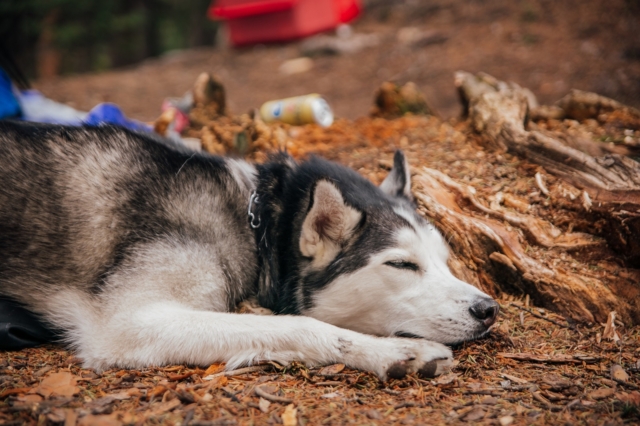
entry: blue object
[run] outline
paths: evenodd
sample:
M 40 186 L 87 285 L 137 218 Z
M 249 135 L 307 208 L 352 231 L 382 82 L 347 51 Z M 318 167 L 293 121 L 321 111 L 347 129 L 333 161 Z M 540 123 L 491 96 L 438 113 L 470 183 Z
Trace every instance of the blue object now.
M 20 104 L 22 112 L 21 118 L 26 121 L 42 123 L 74 125 L 81 125 L 87 113 L 79 111 L 69 106 L 59 103 L 47 98 L 37 90 L 24 90 L 15 93 Z
M 86 116 L 83 121 L 86 125 L 97 126 L 104 124 L 113 124 L 122 126 L 137 131 L 144 131 L 149 132 L 153 130 L 151 126 L 136 120 L 128 119 L 117 105 L 110 103 L 101 103 L 94 107 Z
M 0 70 L 0 119 L 20 116 L 20 106 L 14 94 L 11 80 L 1 67 Z
M 47 98 L 37 90 L 27 90 L 19 91 L 14 88 L 8 75 L 0 67 L 0 119 L 14 117 L 29 121 L 54 124 L 75 125 L 79 126 L 83 125 L 96 126 L 107 124 L 119 125 L 135 131 L 152 132 L 153 128 L 146 124 L 126 117 L 120 108 L 112 103 L 102 103 L 97 105 L 88 113 L 77 110 L 71 107 Z

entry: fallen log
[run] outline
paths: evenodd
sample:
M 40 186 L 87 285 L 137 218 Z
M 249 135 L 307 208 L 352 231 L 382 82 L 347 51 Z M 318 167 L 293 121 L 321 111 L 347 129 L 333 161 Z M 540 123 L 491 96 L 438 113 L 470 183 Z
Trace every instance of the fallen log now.
M 628 157 L 616 154 L 594 157 L 538 130 L 532 130 L 527 127 L 528 115 L 532 105 L 531 92 L 513 83 L 505 83 L 483 74 L 474 75 L 466 72 L 457 72 L 455 83 L 462 97 L 468 105 L 468 115 L 475 130 L 480 133 L 491 147 L 506 150 L 540 165 L 548 172 L 583 190 L 582 204 L 589 213 L 593 222 L 603 218 L 606 222 L 600 235 L 604 237 L 611 248 L 624 258 L 628 266 L 640 267 L 640 171 L 640 164 Z M 566 115 L 578 118 L 598 117 L 603 120 L 608 120 L 612 117 L 626 117 L 626 124 L 640 123 L 639 114 L 633 109 L 599 96 L 587 96 L 582 92 L 574 92 L 560 103 Z
M 452 246 L 454 254 L 449 266 L 455 275 L 493 295 L 504 293 L 529 294 L 535 305 L 554 310 L 581 322 L 600 322 L 606 320 L 608 313 L 613 310 L 640 323 L 640 316 L 636 307 L 630 304 L 628 299 L 619 296 L 601 279 L 574 273 L 561 265 L 557 266 L 550 265 L 528 254 L 522 238 L 553 244 L 555 239 L 560 239 L 562 249 L 576 249 L 599 244 L 598 239 L 580 234 L 554 234 L 549 234 L 549 229 L 554 229 L 551 224 L 546 225 L 543 220 L 523 215 L 515 216 L 516 220 L 505 220 L 505 213 L 483 205 L 473 197 L 473 188 L 458 183 L 436 170 L 424 168 L 415 173 L 413 183 L 419 211 L 433 220 Z M 460 203 L 465 200 L 471 206 L 463 208 Z M 524 236 L 527 232 L 533 235 Z

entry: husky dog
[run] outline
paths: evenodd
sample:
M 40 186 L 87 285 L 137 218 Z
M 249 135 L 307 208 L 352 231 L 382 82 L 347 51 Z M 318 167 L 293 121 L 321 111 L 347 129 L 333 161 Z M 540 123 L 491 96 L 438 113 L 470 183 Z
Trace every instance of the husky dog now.
M 378 188 L 351 170 L 315 157 L 300 164 L 281 152 L 263 166 L 194 152 L 115 127 L 80 128 L 0 122 L 0 296 L 11 298 L 63 332 L 64 337 L 88 367 L 100 370 L 112 367 L 133 368 L 173 363 L 204 365 L 225 361 L 229 369 L 263 360 L 317 364 L 339 362 L 358 369 L 373 371 L 383 379 L 417 371 L 433 377 L 450 364 L 452 353 L 446 345 L 481 337 L 495 321 L 499 306 L 489 296 L 452 276 L 447 266 L 448 249 L 438 231 L 414 211 L 407 163 L 401 151 L 395 154 L 393 170 Z M 230 313 L 238 303 L 252 296 L 279 315 L 269 316 Z

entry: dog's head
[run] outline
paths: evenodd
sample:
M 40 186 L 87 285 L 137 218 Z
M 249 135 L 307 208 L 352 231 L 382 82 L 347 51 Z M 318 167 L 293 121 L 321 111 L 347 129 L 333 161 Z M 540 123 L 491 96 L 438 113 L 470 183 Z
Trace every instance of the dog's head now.
M 394 168 L 378 188 L 351 170 L 315 159 L 307 165 L 301 165 L 297 174 L 299 180 L 311 182 L 304 196 L 297 196 L 302 205 L 297 216 L 292 222 L 294 226 L 292 257 L 297 258 L 295 285 L 290 290 L 300 313 L 341 327 L 375 335 L 417 337 L 452 344 L 476 338 L 484 334 L 495 321 L 499 305 L 483 292 L 453 276 L 447 265 L 449 250 L 442 236 L 434 226 L 415 212 L 408 165 L 403 154 L 399 150 L 394 157 Z

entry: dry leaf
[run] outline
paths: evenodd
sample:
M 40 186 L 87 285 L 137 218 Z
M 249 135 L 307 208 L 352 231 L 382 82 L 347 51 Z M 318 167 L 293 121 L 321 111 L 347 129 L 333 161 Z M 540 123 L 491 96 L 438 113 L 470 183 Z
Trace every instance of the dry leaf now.
M 261 397 L 260 396 L 259 402 L 259 406 L 260 410 L 264 413 L 268 413 L 271 402 Z
M 50 422 L 55 423 L 61 423 L 65 421 L 66 417 L 66 411 L 62 409 L 58 408 L 53 408 L 47 415 L 46 417 Z
M 65 417 L 65 421 L 64 426 L 76 426 L 78 415 L 76 411 L 72 409 L 65 409 L 66 414 Z
M 497 328 L 498 331 L 506 336 L 508 336 L 510 335 L 510 331 L 509 322 L 508 320 L 504 320 Z
M 616 312 L 612 310 L 609 314 L 608 319 L 603 332 L 602 337 L 606 339 L 612 340 L 617 343 L 620 339 L 616 331 L 615 326 L 615 322 Z
M 554 390 L 560 390 L 568 388 L 575 384 L 571 381 L 556 374 L 547 374 L 542 379 L 543 383 L 549 386 Z
M 529 383 L 529 381 L 512 375 L 504 373 L 502 373 L 502 375 L 503 377 L 516 383 L 523 384 Z
M 344 364 L 335 364 L 328 366 L 324 367 L 320 370 L 318 374 L 323 376 L 332 375 L 338 374 L 344 370 L 345 366 Z
M 482 408 L 478 407 L 477 406 L 460 418 L 463 420 L 468 422 L 479 421 L 477 420 L 483 419 L 486 414 L 486 413 Z
M 78 377 L 68 372 L 57 372 L 59 373 L 54 373 L 46 377 L 42 382 L 34 391 L 36 393 L 45 397 L 54 396 L 72 396 L 76 394 L 81 390 L 76 386 Z
M 166 412 L 168 412 L 176 408 L 181 405 L 181 404 L 180 400 L 176 398 L 159 404 L 155 406 L 152 410 L 152 415 L 157 415 L 162 414 Z
M 116 419 L 113 415 L 89 415 L 82 417 L 78 423 L 78 426 L 120 426 L 122 423 Z
M 43 397 L 37 394 L 28 394 L 26 395 L 21 395 L 16 398 L 18 401 L 30 403 L 38 403 L 43 401 Z
M 629 375 L 626 372 L 622 367 L 621 365 L 617 364 L 613 364 L 610 371 L 611 377 L 612 379 L 621 381 L 625 382 L 629 379 Z
M 455 382 L 459 376 L 459 374 L 455 373 L 450 373 L 443 375 L 439 376 L 436 380 L 437 385 L 447 385 Z
M 486 405 L 495 405 L 498 403 L 498 399 L 492 396 L 484 396 L 480 401 L 481 404 Z
M 52 370 L 52 367 L 50 366 L 46 366 L 36 371 L 33 375 L 35 377 L 39 377 Z
M 321 395 L 321 397 L 326 399 L 330 399 L 343 396 L 338 392 L 333 392 L 329 393 Z
M 515 418 L 512 416 L 504 416 L 499 418 L 499 422 L 501 426 L 508 426 L 514 422 Z
M 591 392 L 588 396 L 592 399 L 597 400 L 607 398 L 611 396 L 615 393 L 615 388 L 601 388 Z
M 617 399 L 625 403 L 639 407 L 640 407 L 640 392 L 636 391 L 631 391 L 633 392 L 627 393 L 622 392 L 616 394 Z
M 365 415 L 369 418 L 373 420 L 382 420 L 383 418 L 379 411 L 373 409 L 365 412 Z
M 285 409 L 283 414 L 282 415 L 283 426 L 297 426 L 297 410 L 294 406 L 293 404 L 289 404 Z
M 208 367 L 202 376 L 205 377 L 214 374 L 218 373 L 224 370 L 225 366 L 225 364 L 219 363 L 215 363 Z

